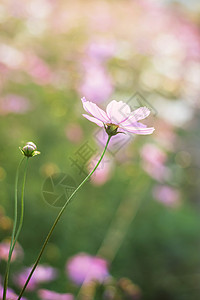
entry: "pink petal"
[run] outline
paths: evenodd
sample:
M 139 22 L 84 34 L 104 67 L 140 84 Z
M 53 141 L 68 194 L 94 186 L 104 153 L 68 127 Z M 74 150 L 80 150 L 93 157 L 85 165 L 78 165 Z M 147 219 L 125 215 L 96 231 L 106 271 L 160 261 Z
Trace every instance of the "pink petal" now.
M 135 122 L 136 122 L 145 118 L 150 114 L 150 110 L 146 107 L 142 107 L 138 108 L 139 109 L 133 111 L 127 119 L 121 122 L 122 125 L 124 126 L 128 126 Z
M 96 123 L 98 126 L 103 127 L 104 126 L 102 121 L 101 121 L 98 119 L 93 117 L 86 114 L 81 114 L 90 121 Z
M 107 123 L 111 121 L 109 119 L 105 112 L 101 109 L 95 104 L 91 102 L 86 100 L 84 96 L 81 100 L 83 104 L 83 108 L 86 109 L 84 110 L 93 116 L 97 119 L 103 122 L 103 123 Z
M 148 126 L 144 124 L 139 122 L 133 122 L 135 123 L 131 123 L 128 125 L 124 126 L 124 123 L 122 123 L 121 122 L 120 127 L 122 126 L 124 128 L 134 127 L 137 128 L 145 128 Z
M 136 127 L 128 126 L 120 126 L 120 128 L 121 128 L 125 131 L 137 134 L 141 134 L 144 135 L 148 134 L 152 134 L 155 129 L 153 127 L 147 128 L 148 127 L 134 126 Z
M 122 122 L 129 117 L 129 116 L 131 112 L 130 108 L 127 104 L 122 101 L 117 102 L 116 100 L 112 100 L 107 106 L 106 111 L 108 116 L 113 124 L 117 124 L 116 125 Z

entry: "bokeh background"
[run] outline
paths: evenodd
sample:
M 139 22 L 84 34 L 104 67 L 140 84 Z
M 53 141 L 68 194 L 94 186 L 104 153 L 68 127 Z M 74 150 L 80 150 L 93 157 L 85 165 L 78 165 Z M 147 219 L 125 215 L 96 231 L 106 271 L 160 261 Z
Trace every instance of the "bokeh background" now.
M 38 290 L 43 288 L 57 292 L 77 295 L 80 287 L 73 282 L 66 270 L 66 264 L 70 257 L 82 253 L 94 256 L 98 255 L 107 260 L 109 273 L 113 280 L 112 293 L 86 299 L 158 299 L 195 300 L 200 298 L 200 228 L 199 207 L 200 165 L 199 154 L 200 136 L 199 132 L 200 84 L 200 38 L 199 29 L 200 1 L 158 1 L 144 0 L 92 1 L 33 0 L 25 1 L 1 0 L 0 7 L 0 199 L 0 274 L 4 275 L 6 254 L 5 245 L 11 235 L 14 206 L 14 187 L 16 168 L 22 156 L 18 148 L 30 140 L 36 143 L 41 155 L 30 159 L 25 195 L 25 214 L 24 225 L 19 240 L 19 252 L 13 260 L 9 285 L 15 293 L 19 294 L 20 286 L 15 279 L 18 273 L 31 266 L 48 231 L 59 210 L 43 198 L 44 181 L 55 174 L 66 174 L 72 188 L 78 185 L 94 164 L 103 148 L 104 139 L 97 126 L 82 117 L 83 109 L 80 100 L 82 96 L 104 108 L 111 99 L 126 101 L 133 109 L 146 105 L 152 112 L 146 123 L 155 127 L 154 135 L 133 137 L 115 141 L 96 174 L 78 193 L 60 221 L 43 256 L 41 264 L 57 269 L 57 275 L 48 282 L 48 278 L 26 293 L 26 299 L 47 299 Z M 119 293 L 118 288 L 123 278 L 127 278 Z M 23 174 L 23 166 L 20 173 L 20 188 Z

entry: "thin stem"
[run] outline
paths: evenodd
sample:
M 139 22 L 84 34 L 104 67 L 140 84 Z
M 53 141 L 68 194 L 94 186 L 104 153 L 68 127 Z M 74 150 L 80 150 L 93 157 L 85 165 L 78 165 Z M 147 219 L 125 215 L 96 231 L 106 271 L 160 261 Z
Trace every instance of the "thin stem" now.
M 19 164 L 17 168 L 15 180 L 15 193 L 14 210 L 14 220 L 12 233 L 11 238 L 10 247 L 9 252 L 8 259 L 6 267 L 6 270 L 4 282 L 4 287 L 3 300 L 7 299 L 6 298 L 6 293 L 7 289 L 9 272 L 11 259 L 13 250 L 12 249 L 13 244 L 14 242 L 14 238 L 16 230 L 17 224 L 18 206 L 18 188 L 19 170 L 21 165 L 24 160 L 24 157 L 23 157 Z
M 27 172 L 29 158 L 27 157 L 25 169 L 23 181 L 21 197 L 21 213 L 19 226 L 13 243 L 12 248 L 12 253 L 14 249 L 16 243 L 21 230 L 23 224 L 24 212 L 24 195 L 25 187 Z
M 73 197 L 84 184 L 92 175 L 98 167 L 103 158 L 108 146 L 111 136 L 109 136 L 105 147 L 101 156 L 99 160 L 94 168 L 86 177 L 80 184 L 67 200 L 66 202 L 60 211 L 49 232 L 41 249 L 39 254 L 31 271 L 28 277 L 24 286 L 21 291 L 19 296 L 17 300 L 20 300 L 31 278 L 39 262 L 41 257 L 50 238 L 57 224 L 61 217 L 67 206 L 70 202 Z

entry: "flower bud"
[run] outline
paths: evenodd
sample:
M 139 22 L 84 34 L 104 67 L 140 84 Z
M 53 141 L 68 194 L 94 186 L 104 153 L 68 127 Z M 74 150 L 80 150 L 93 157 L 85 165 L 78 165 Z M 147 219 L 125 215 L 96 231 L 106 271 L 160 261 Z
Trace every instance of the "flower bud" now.
M 26 145 L 29 145 L 33 147 L 35 151 L 37 149 L 36 145 L 32 142 L 27 142 Z
M 27 157 L 32 157 L 37 155 L 41 153 L 38 151 L 36 151 L 37 149 L 36 145 L 32 142 L 27 142 L 25 146 L 23 148 L 19 147 L 23 155 Z

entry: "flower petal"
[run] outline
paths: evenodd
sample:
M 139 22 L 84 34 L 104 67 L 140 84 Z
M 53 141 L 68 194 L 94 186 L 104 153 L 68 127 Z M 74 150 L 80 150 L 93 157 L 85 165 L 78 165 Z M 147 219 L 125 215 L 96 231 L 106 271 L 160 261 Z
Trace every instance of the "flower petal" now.
M 129 117 L 130 113 L 131 113 L 131 109 L 130 108 L 127 104 L 122 101 L 117 102 L 116 100 L 112 100 L 107 106 L 106 110 L 107 114 L 110 119 L 112 123 L 117 125 L 122 122 Z
M 133 111 L 127 119 L 121 122 L 121 123 L 123 126 L 127 126 L 131 125 L 131 124 L 136 122 L 145 118 L 150 114 L 150 110 L 146 107 L 141 107 Z
M 155 129 L 154 127 L 145 127 L 141 126 L 141 123 L 138 123 L 137 126 L 121 126 L 120 124 L 120 128 L 121 128 L 125 131 L 137 134 L 147 135 L 148 134 L 152 134 Z M 143 123 L 142 125 L 144 125 Z
M 105 123 L 111 122 L 110 121 L 106 113 L 96 105 L 96 104 L 86 100 L 84 96 L 81 100 L 83 104 L 83 108 L 86 109 L 84 110 L 93 116 L 97 119 Z
M 90 121 L 97 124 L 98 126 L 103 127 L 104 127 L 104 126 L 103 122 L 98 119 L 93 117 L 86 114 L 81 114 Z
M 140 128 L 145 128 L 148 126 L 144 124 L 139 122 L 135 122 L 133 123 L 132 123 L 128 125 L 124 126 L 123 124 L 120 124 L 120 127 L 127 128 L 131 127 Z

